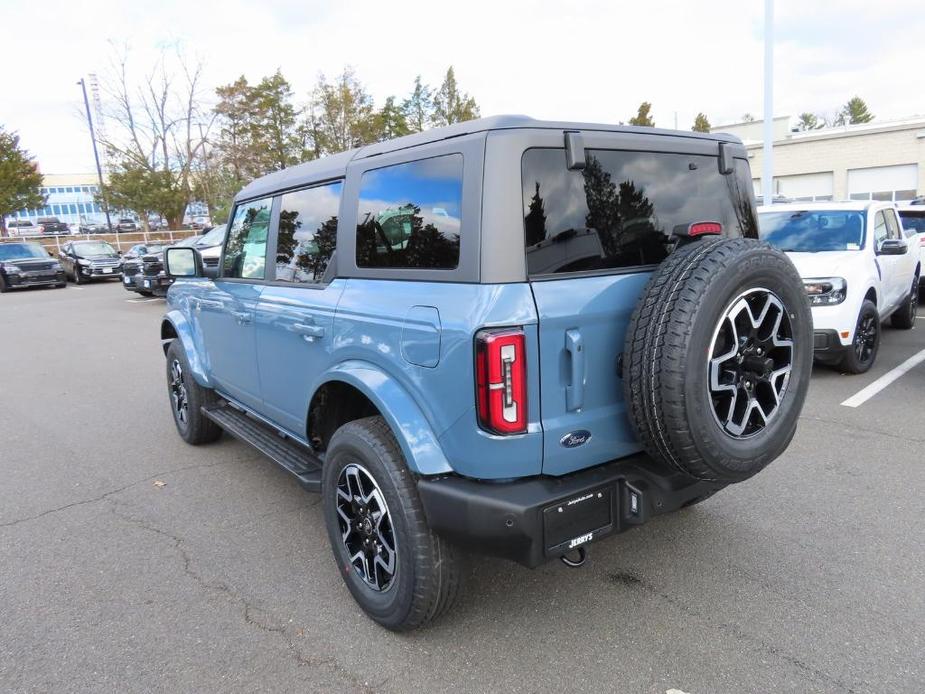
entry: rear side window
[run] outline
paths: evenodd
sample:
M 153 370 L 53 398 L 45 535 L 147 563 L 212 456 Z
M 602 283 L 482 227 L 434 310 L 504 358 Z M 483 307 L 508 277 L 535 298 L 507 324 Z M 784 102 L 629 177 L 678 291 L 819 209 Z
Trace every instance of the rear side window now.
M 363 174 L 360 187 L 356 244 L 356 262 L 358 267 L 394 268 L 455 269 L 459 264 L 463 165 L 463 156 L 458 153 L 376 169 Z
M 337 218 L 343 184 L 339 181 L 334 183 L 288 193 L 281 196 L 281 202 L 277 248 L 275 277 L 277 281 L 296 283 L 321 283 L 336 246 Z
M 747 164 L 737 159 L 734 174 L 720 175 L 716 156 L 608 150 L 586 150 L 586 167 L 582 170 L 568 170 L 564 149 L 535 149 L 523 153 L 522 178 L 527 267 L 529 275 L 597 271 L 659 264 L 675 246 L 672 235 L 676 226 L 703 221 L 721 222 L 724 236 L 758 238 L 757 226 L 749 193 L 752 184 Z
M 925 210 L 920 211 L 900 211 L 899 213 L 906 235 L 909 236 L 918 233 L 925 233 Z
M 265 275 L 266 248 L 271 208 L 271 197 L 240 204 L 236 207 L 234 217 L 230 225 L 225 246 L 222 276 L 226 278 L 263 279 Z

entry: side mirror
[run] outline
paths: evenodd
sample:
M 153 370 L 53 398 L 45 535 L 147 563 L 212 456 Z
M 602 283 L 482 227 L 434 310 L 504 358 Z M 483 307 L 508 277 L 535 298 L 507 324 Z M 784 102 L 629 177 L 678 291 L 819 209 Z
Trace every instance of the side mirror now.
M 908 245 L 906 241 L 902 239 L 895 239 L 889 238 L 881 241 L 877 250 L 877 255 L 905 255 L 908 251 Z
M 178 247 L 165 249 L 164 259 L 165 273 L 172 278 L 195 278 L 204 276 L 202 259 L 198 251 L 192 248 L 186 247 Z

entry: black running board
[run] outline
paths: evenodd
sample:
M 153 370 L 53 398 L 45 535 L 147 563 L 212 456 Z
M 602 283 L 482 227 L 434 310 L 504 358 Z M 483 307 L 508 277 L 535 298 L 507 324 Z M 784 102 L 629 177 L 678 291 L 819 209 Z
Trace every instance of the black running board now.
M 222 428 L 225 432 L 249 444 L 295 476 L 303 487 L 312 492 L 320 492 L 321 483 L 322 461 L 317 455 L 298 442 L 284 436 L 276 430 L 228 404 L 202 408 L 203 414 Z

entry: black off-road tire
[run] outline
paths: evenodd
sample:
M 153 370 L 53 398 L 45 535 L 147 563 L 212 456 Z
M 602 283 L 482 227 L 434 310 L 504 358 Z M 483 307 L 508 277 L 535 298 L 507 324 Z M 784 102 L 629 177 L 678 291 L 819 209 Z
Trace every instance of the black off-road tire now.
M 460 593 L 462 580 L 461 557 L 458 549 L 433 532 L 428 527 L 414 477 L 406 466 L 401 450 L 386 421 L 380 415 L 348 422 L 335 432 L 328 447 L 323 470 L 322 490 L 324 517 L 336 565 L 355 600 L 371 619 L 392 631 L 407 631 L 426 625 L 451 608 Z M 381 590 L 374 589 L 351 561 L 341 529 L 342 520 L 338 513 L 338 484 L 345 467 L 360 465 L 375 482 L 385 500 L 394 537 L 396 560 L 391 581 Z
M 752 239 L 701 239 L 673 252 L 654 272 L 637 303 L 626 334 L 623 378 L 629 419 L 640 442 L 651 456 L 691 477 L 730 484 L 749 478 L 779 456 L 791 442 L 807 392 L 813 357 L 812 317 L 801 277 L 785 254 Z M 719 420 L 709 381 L 711 350 L 724 316 L 743 297 L 756 290 L 774 294 L 785 309 L 793 344 L 789 357 L 791 371 L 775 410 L 762 428 L 741 436 L 731 435 Z
M 864 374 L 874 365 L 879 348 L 881 336 L 881 325 L 877 307 L 871 300 L 865 300 L 862 304 L 859 314 L 852 343 L 845 351 L 839 366 L 843 371 L 853 374 Z M 869 353 L 860 349 L 858 342 L 861 338 L 860 333 L 865 321 L 869 321 L 875 331 L 872 337 L 872 345 L 869 341 Z
M 185 442 L 192 445 L 199 445 L 213 442 L 221 436 L 222 430 L 216 423 L 206 417 L 202 412 L 202 407 L 216 404 L 217 398 L 215 392 L 198 384 L 193 378 L 185 351 L 178 339 L 174 339 L 169 345 L 166 355 L 166 367 L 168 398 L 178 433 Z M 183 390 L 186 400 L 186 416 L 184 421 L 180 418 L 174 399 L 173 383 L 175 378 L 174 365 L 180 365 Z
M 908 295 L 904 301 L 891 317 L 891 324 L 894 328 L 903 329 L 911 329 L 914 327 L 917 315 L 919 299 L 919 278 L 917 274 L 913 280 L 912 286 Z

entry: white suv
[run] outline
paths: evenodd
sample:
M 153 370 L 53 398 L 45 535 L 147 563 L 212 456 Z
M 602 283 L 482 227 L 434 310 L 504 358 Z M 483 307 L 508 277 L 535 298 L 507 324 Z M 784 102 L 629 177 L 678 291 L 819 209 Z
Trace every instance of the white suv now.
M 925 265 L 925 198 L 917 198 L 915 202 L 898 204 L 898 212 L 909 244 L 920 246 L 921 262 Z M 925 283 L 920 283 L 920 296 L 925 299 Z
M 864 373 L 874 364 L 879 345 L 881 321 L 891 316 L 893 327 L 910 329 L 915 321 L 918 299 L 918 281 L 922 265 L 917 238 L 905 236 L 894 205 L 889 202 L 849 202 L 795 203 L 758 207 L 761 239 L 789 254 L 802 277 L 813 308 L 815 357 L 822 363 L 837 365 L 850 373 Z

